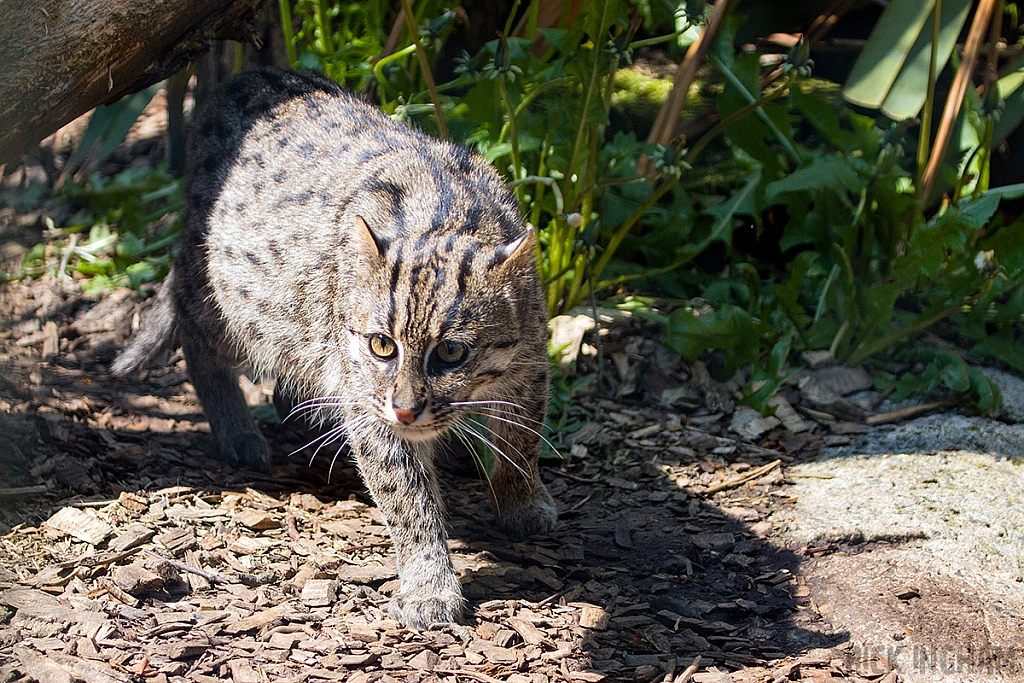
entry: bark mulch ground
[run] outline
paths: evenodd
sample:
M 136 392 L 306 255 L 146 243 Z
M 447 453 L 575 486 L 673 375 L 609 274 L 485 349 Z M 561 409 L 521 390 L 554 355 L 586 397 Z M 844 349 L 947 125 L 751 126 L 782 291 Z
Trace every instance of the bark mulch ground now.
M 468 602 L 464 622 L 415 632 L 387 619 L 386 603 L 397 586 L 388 534 L 346 456 L 317 450 L 297 425 L 263 424 L 278 457 L 269 475 L 233 470 L 210 458 L 210 435 L 180 358 L 134 382 L 112 381 L 106 369 L 130 328 L 139 298 L 125 289 L 84 295 L 78 282 L 43 277 L 0 285 L 0 682 L 259 682 L 288 680 L 542 682 L 551 681 L 772 681 L 833 678 L 891 683 L 899 678 L 885 658 L 857 660 L 845 634 L 830 632 L 799 573 L 801 561 L 816 548 L 782 548 L 770 541 L 769 513 L 787 505 L 785 466 L 815 453 L 821 437 L 775 430 L 786 439 L 737 440 L 725 412 L 689 411 L 629 397 L 651 345 L 631 328 L 604 349 L 619 370 L 617 398 L 583 397 L 572 408 L 583 424 L 560 444 L 567 460 L 546 460 L 542 475 L 560 506 L 561 522 L 551 535 L 515 544 L 495 530 L 486 485 L 470 467 L 445 472 L 453 557 Z M 6 213 L 0 219 L 8 259 L 38 230 L 30 218 Z M 264 386 L 247 387 L 261 415 L 270 407 Z

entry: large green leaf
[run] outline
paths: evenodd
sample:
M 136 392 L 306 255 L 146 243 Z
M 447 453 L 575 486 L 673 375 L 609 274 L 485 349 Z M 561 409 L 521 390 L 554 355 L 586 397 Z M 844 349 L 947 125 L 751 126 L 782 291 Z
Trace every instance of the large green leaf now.
M 90 117 L 85 133 L 68 162 L 66 167 L 76 170 L 93 148 L 99 148 L 92 160 L 95 165 L 111 155 L 124 140 L 131 128 L 159 89 L 160 84 L 154 84 L 148 88 L 122 98 L 113 104 L 96 107 Z
M 758 360 L 759 338 L 755 321 L 745 310 L 735 306 L 725 306 L 718 310 L 712 310 L 699 315 L 691 309 L 685 308 L 673 312 L 669 319 L 666 341 L 669 346 L 689 359 L 695 359 L 702 353 L 709 350 L 721 349 L 726 351 L 726 375 L 730 376 L 739 367 Z
M 999 98 L 1004 101 L 1005 107 L 1001 116 L 994 126 L 993 135 L 993 144 L 1003 140 L 1024 120 L 1024 55 L 1020 55 L 1012 65 L 1005 70 L 1005 74 L 998 82 Z
M 829 155 L 816 158 L 809 164 L 778 180 L 769 183 L 766 189 L 766 201 L 771 202 L 782 193 L 810 190 L 826 187 L 833 188 L 841 188 L 851 192 L 858 192 L 863 188 L 864 182 L 853 168 L 841 157 Z
M 868 41 L 858 58 L 843 90 L 844 98 L 856 104 L 871 108 L 880 107 L 906 61 L 932 10 L 935 0 L 891 0 L 876 24 Z
M 930 20 L 920 33 L 895 81 L 888 90 L 880 109 L 892 119 L 899 121 L 917 116 L 925 103 L 930 75 L 930 63 L 932 36 Z M 936 78 L 947 62 L 956 44 L 957 39 L 967 19 L 971 5 L 971 0 L 941 0 L 940 27 L 937 51 Z

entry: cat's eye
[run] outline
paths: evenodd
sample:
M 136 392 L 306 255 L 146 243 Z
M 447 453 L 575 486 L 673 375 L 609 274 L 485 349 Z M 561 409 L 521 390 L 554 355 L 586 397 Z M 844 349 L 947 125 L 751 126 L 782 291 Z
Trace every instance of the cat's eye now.
M 369 347 L 371 352 L 378 358 L 382 360 L 391 360 L 397 356 L 398 350 L 395 341 L 384 335 L 380 334 L 372 334 L 369 339 Z
M 450 366 L 456 365 L 462 362 L 466 357 L 468 353 L 468 348 L 466 344 L 459 342 L 443 341 L 438 344 L 435 350 L 437 358 L 442 364 Z

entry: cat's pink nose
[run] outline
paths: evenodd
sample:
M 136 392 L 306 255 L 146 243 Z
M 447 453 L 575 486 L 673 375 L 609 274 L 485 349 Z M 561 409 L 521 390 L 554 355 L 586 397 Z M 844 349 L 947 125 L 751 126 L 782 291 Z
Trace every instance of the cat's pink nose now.
M 400 422 L 405 425 L 411 425 L 416 419 L 418 412 L 413 410 L 401 408 L 394 408 L 395 415 Z

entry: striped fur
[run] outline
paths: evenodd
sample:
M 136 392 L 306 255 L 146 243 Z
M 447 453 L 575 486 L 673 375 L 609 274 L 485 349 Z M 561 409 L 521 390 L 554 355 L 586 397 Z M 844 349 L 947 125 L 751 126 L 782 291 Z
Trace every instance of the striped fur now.
M 487 418 L 484 438 L 496 453 L 491 482 L 500 526 L 515 537 L 552 529 L 556 509 L 538 477 L 537 458 L 547 402 L 546 332 L 543 299 L 534 267 L 534 239 L 522 222 L 516 203 L 492 168 L 476 154 L 401 126 L 318 75 L 303 72 L 261 71 L 239 75 L 195 118 L 190 139 L 185 228 L 171 283 L 147 316 L 157 322 L 155 334 L 144 329 L 114 363 L 115 375 L 137 371 L 161 349 L 179 341 L 222 458 L 260 470 L 269 466 L 269 447 L 249 416 L 232 368 L 241 361 L 276 379 L 288 394 L 306 399 L 298 407 L 333 428 L 323 441 L 347 439 L 366 483 L 388 523 L 396 549 L 401 586 L 391 605 L 392 616 L 412 626 L 457 619 L 463 601 L 445 544 L 443 509 L 433 468 L 434 450 L 442 436 L 468 439 L 472 413 Z M 373 354 L 389 342 L 393 343 L 393 359 Z M 448 360 L 465 351 L 461 363 Z

